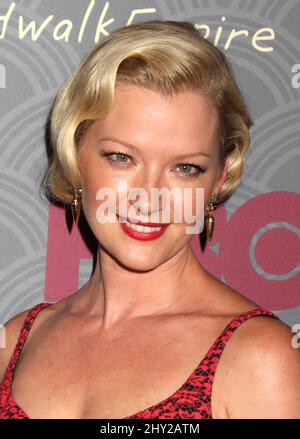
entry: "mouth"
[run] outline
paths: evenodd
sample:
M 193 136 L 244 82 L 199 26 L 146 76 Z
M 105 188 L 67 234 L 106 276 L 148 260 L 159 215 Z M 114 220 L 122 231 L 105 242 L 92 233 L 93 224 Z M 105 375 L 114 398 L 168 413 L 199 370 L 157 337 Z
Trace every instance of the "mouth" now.
M 126 222 L 120 222 L 120 216 L 116 215 L 119 223 L 125 233 L 129 236 L 136 239 L 141 240 L 150 240 L 155 239 L 161 236 L 166 230 L 170 223 L 144 223 L 140 221 L 132 222 L 133 220 L 129 221 L 128 219 L 125 219 Z M 124 218 L 121 219 L 124 220 Z

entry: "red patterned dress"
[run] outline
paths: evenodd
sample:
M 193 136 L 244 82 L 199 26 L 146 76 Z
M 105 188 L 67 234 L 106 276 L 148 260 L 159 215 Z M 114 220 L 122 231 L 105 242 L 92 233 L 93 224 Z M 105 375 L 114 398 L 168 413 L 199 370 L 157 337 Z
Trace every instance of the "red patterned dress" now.
M 280 317 L 267 309 L 257 308 L 252 310 L 245 312 L 233 318 L 224 329 L 210 348 L 200 363 L 179 389 L 171 395 L 158 403 L 139 412 L 129 416 L 123 419 L 212 419 L 211 399 L 212 385 L 218 363 L 226 343 L 236 329 L 246 320 L 253 317 L 262 315 L 274 317 L 278 319 Z M 12 393 L 12 383 L 14 371 L 21 351 L 23 347 L 31 327 L 37 314 L 44 308 L 51 305 L 51 303 L 39 303 L 32 308 L 28 313 L 23 324 L 18 340 L 0 386 L 0 419 L 29 419 L 29 417 L 19 405 L 14 401 Z

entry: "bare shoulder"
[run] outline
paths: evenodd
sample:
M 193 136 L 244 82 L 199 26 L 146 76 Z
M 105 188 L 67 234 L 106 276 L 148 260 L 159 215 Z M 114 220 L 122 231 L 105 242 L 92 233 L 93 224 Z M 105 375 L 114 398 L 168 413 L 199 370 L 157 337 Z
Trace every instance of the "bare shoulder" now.
M 230 336 L 222 353 L 214 380 L 212 402 L 216 417 L 237 418 L 300 418 L 300 346 L 297 349 L 296 336 L 291 327 L 279 319 L 268 315 L 255 315 L 243 321 Z M 255 309 L 261 309 L 262 307 L 245 297 L 235 290 L 219 281 L 212 278 L 211 284 L 215 291 L 216 303 L 219 304 L 220 314 L 226 316 L 226 320 Z
M 8 365 L 18 340 L 22 327 L 29 312 L 32 310 L 33 306 L 13 316 L 3 325 L 5 329 L 5 347 L 0 349 L 0 383 L 1 383 L 6 369 Z M 40 329 L 46 324 L 53 322 L 56 317 L 64 313 L 67 306 L 70 301 L 69 296 L 55 303 L 51 304 L 51 306 L 43 308 L 38 314 L 34 320 L 34 324 L 30 330 L 26 343 L 24 351 L 28 346 L 33 338 L 39 340 L 43 335 L 43 330 Z
M 262 315 L 258 315 L 243 322 L 235 332 L 224 350 L 226 369 L 226 388 L 228 397 L 226 401 L 227 411 L 229 418 L 300 418 L 300 348 L 297 349 L 293 341 L 295 335 L 291 328 L 279 319 Z
M 3 325 L 5 329 L 5 347 L 0 348 L 0 383 L 2 380 L 5 372 L 18 340 L 22 326 L 25 320 L 27 315 L 32 308 L 28 308 L 12 317 Z

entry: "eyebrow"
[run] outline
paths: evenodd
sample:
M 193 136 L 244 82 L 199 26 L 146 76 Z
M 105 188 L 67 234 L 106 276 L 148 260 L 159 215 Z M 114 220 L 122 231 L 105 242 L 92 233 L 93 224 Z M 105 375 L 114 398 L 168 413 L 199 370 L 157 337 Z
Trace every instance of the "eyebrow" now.
M 110 141 L 118 143 L 132 149 L 136 151 L 139 151 L 139 149 L 135 146 L 127 142 L 123 141 L 120 140 L 113 137 L 106 137 L 98 139 L 98 142 Z M 211 158 L 210 157 L 212 156 L 204 151 L 198 151 L 195 153 L 187 154 L 176 156 L 177 159 L 185 158 L 189 157 L 204 156 Z

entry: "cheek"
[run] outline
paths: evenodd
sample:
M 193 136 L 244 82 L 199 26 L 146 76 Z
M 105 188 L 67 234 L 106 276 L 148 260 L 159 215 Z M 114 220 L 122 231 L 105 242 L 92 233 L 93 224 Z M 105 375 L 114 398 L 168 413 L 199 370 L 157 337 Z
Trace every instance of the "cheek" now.
M 82 205 L 89 222 L 99 222 L 98 219 L 102 222 L 105 218 L 109 223 L 111 214 L 112 216 L 112 221 L 115 222 L 115 213 L 119 213 L 120 206 L 125 205 L 126 209 L 128 205 L 127 196 L 127 181 L 125 180 L 114 179 L 102 172 L 100 178 L 98 173 L 86 173 L 83 182 Z
M 203 216 L 206 194 L 207 190 L 203 187 L 185 187 L 179 192 L 177 197 L 174 197 L 172 206 L 174 214 L 174 219 L 181 216 L 183 223 L 191 223 L 194 218 Z

